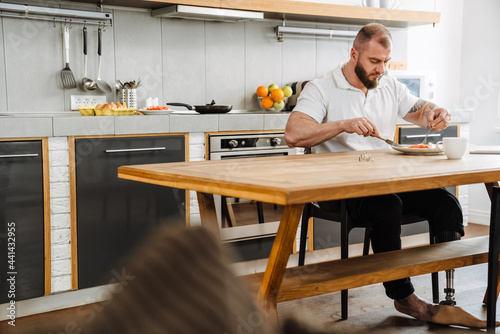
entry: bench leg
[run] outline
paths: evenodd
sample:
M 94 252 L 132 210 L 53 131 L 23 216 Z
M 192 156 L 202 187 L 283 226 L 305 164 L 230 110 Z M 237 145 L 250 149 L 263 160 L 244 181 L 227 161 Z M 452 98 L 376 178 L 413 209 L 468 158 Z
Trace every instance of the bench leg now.
M 500 266 L 499 264 L 498 272 L 497 287 L 496 300 L 498 300 L 498 298 L 500 291 Z M 483 300 L 483 304 L 487 304 L 488 292 L 489 291 L 486 291 Z
M 439 273 L 437 272 L 431 274 L 432 289 L 433 303 L 437 304 L 440 302 L 439 299 Z
M 288 260 L 293 247 L 293 243 L 295 239 L 300 218 L 305 204 L 298 205 L 289 205 L 285 206 L 277 233 L 273 244 L 268 262 L 258 294 L 258 299 L 261 304 L 268 313 L 270 320 L 275 319 L 277 322 L 277 299 L 279 291 L 281 285 Z

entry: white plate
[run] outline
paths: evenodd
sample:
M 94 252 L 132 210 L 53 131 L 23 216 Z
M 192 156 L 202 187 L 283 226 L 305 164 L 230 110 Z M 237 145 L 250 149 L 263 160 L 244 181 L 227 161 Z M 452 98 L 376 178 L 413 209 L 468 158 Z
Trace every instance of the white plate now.
M 138 110 L 141 112 L 145 115 L 167 115 L 171 113 L 172 112 L 169 108 L 169 110 Z
M 437 147 L 433 148 L 411 148 L 403 146 L 399 147 L 391 146 L 394 150 L 405 153 L 405 154 L 420 155 L 435 155 L 445 153 Z

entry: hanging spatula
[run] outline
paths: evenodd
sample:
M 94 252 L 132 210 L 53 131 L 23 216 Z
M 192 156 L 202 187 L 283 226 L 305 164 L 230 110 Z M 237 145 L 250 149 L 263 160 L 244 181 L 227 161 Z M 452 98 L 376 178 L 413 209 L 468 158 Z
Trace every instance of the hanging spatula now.
M 65 25 L 64 30 L 64 36 L 63 40 L 64 42 L 65 60 L 65 66 L 61 72 L 62 83 L 64 88 L 66 89 L 70 89 L 75 88 L 77 87 L 75 79 L 73 74 L 69 66 L 69 27 Z

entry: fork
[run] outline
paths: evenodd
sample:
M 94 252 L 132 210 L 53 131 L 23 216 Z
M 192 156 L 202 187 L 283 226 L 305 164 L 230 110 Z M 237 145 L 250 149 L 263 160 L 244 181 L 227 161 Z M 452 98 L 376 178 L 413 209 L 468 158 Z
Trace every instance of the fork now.
M 428 129 L 426 134 L 421 144 L 424 144 L 425 145 L 427 141 L 428 136 L 429 134 L 432 129 L 433 128 L 429 126 L 427 129 Z

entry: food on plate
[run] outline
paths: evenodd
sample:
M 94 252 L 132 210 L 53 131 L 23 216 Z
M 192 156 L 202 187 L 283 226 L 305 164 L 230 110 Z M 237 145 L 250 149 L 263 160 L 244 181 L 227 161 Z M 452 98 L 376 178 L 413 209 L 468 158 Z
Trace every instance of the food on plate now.
M 435 148 L 436 146 L 436 145 L 432 143 L 427 143 L 429 144 L 421 144 L 408 146 L 408 148 Z
M 151 106 L 147 107 L 147 110 L 169 110 L 169 107 L 167 106 Z

